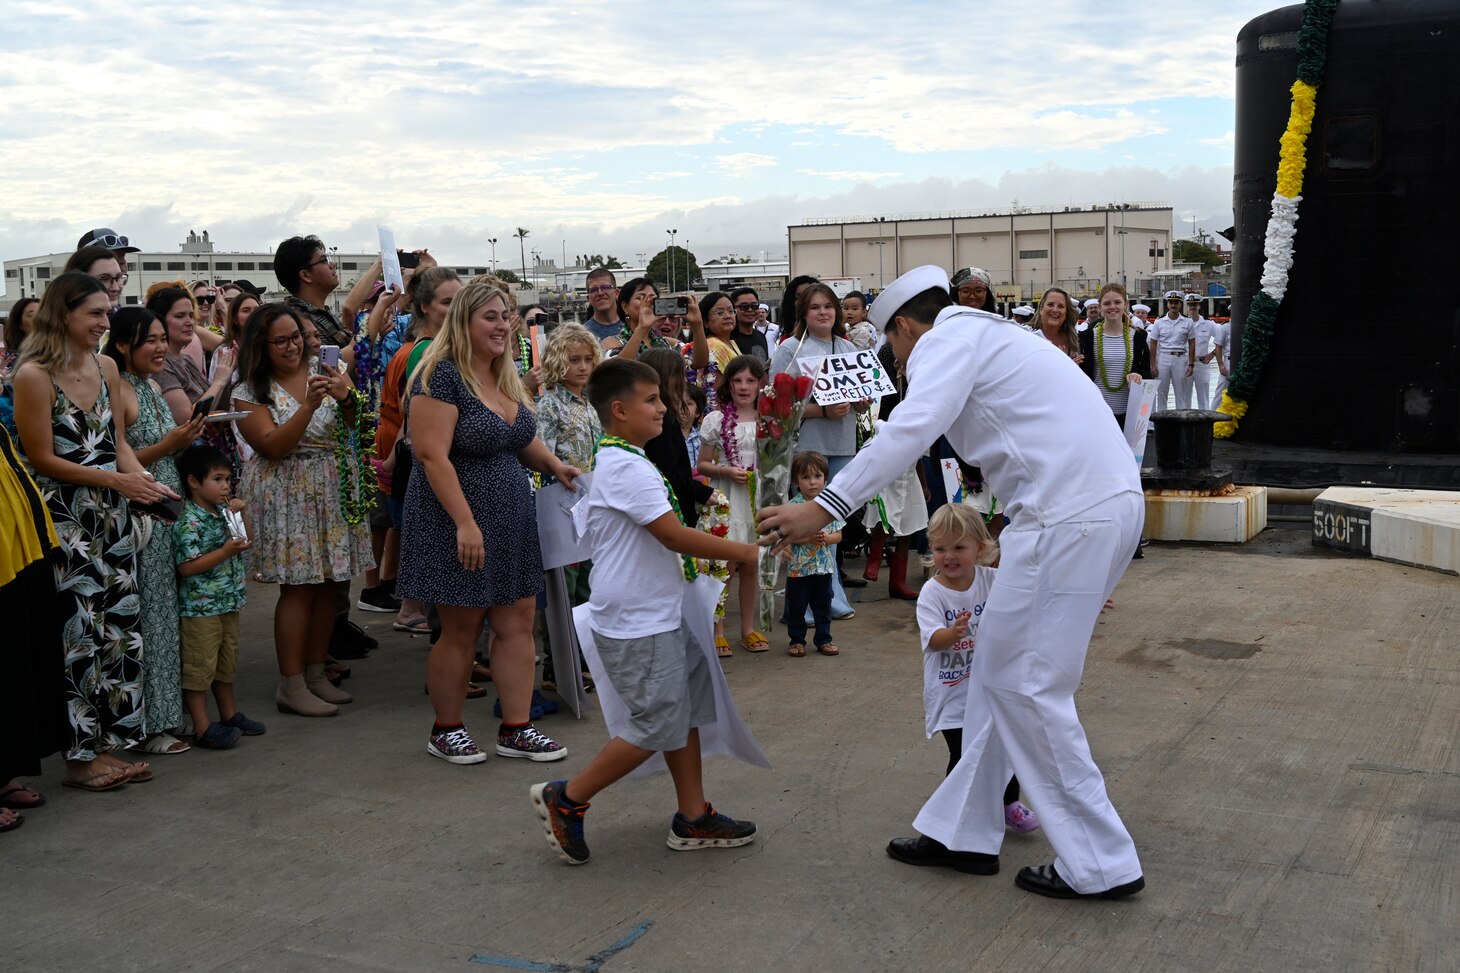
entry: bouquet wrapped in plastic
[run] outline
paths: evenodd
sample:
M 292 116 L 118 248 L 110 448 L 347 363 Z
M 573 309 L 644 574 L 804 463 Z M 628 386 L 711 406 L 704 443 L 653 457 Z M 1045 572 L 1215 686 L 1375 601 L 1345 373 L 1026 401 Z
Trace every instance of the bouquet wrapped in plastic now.
M 810 376 L 793 376 L 787 373 L 774 375 L 772 384 L 761 391 L 758 404 L 756 470 L 751 480 L 751 503 L 757 511 L 788 502 L 791 483 L 791 465 L 803 412 L 814 385 Z M 760 597 L 758 630 L 768 632 L 773 627 L 774 597 L 780 563 L 778 558 L 763 553 L 758 566 Z

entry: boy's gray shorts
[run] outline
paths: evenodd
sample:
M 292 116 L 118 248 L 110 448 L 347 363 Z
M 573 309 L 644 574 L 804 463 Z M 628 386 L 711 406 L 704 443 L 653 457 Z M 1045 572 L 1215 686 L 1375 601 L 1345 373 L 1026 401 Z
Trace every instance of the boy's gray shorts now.
M 685 747 L 690 729 L 714 722 L 717 714 L 706 654 L 694 642 L 683 623 L 677 630 L 641 637 L 621 640 L 594 633 L 596 647 L 613 687 L 629 711 L 629 725 L 618 735 L 627 742 L 648 751 L 672 751 Z

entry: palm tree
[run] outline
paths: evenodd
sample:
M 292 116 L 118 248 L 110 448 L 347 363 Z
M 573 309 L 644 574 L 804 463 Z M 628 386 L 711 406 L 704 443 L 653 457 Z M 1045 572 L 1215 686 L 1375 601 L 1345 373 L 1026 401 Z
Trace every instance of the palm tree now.
M 519 239 L 519 246 L 522 265 L 522 279 L 526 281 L 525 246 L 523 242 L 530 232 L 527 228 L 518 227 L 514 236 Z

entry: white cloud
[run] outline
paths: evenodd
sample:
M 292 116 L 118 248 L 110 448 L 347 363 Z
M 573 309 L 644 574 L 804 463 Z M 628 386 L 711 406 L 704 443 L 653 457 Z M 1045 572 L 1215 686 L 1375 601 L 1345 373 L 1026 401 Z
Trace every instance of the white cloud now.
M 1235 132 L 1229 129 L 1223 136 L 1212 138 L 1199 139 L 1198 143 L 1203 145 L 1220 146 L 1231 146 L 1235 144 Z
M 884 181 L 901 177 L 903 173 L 898 171 L 886 172 L 856 171 L 832 170 L 828 171 L 808 169 L 796 169 L 797 173 L 831 181 L 868 182 Z
M 779 164 L 776 157 L 760 153 L 743 152 L 724 155 L 717 155 L 715 159 L 721 171 L 731 176 L 737 177 L 746 175 L 757 168 L 773 167 Z
M 1029 160 L 1059 157 L 1077 167 L 1080 152 L 1166 131 L 1172 124 L 1149 107 L 1174 98 L 1232 99 L 1231 36 L 1271 0 L 1240 0 L 1217 11 L 1196 0 L 1175 0 L 1162 9 L 1163 35 L 1211 38 L 1193 49 L 1116 43 L 1148 8 L 1127 0 L 1046 0 L 1037 19 L 1014 3 L 980 10 L 980 31 L 1002 43 L 972 45 L 962 31 L 925 31 L 926 17 L 892 18 L 873 0 L 843 0 L 838 18 L 880 25 L 875 35 L 839 34 L 835 44 L 799 43 L 793 56 L 759 57 L 753 71 L 722 70 L 691 37 L 758 35 L 771 22 L 782 37 L 825 37 L 827 11 L 819 5 L 775 5 L 766 0 L 646 6 L 631 18 L 622 7 L 440 0 L 402 16 L 399 0 L 356 0 L 345 23 L 337 6 L 260 0 L 188 7 L 152 0 L 108 7 L 105 32 L 76 30 L 95 13 L 77 0 L 24 1 L 7 25 L 7 52 L 0 69 L 0 245 L 4 258 L 63 249 L 86 228 L 106 224 L 166 250 L 194 227 L 237 249 L 269 245 L 296 231 L 318 231 L 345 246 L 368 245 L 375 220 L 472 251 L 515 224 L 571 234 L 569 251 L 678 223 L 695 240 L 718 239 L 747 251 L 779 245 L 786 222 L 806 215 L 999 206 L 1015 195 L 1004 183 L 1037 183 L 1016 193 L 1021 200 L 1161 196 L 1201 210 L 1205 196 L 1230 196 L 1230 175 L 1187 185 L 1146 168 L 1143 186 L 1114 172 L 1080 172 L 1046 186 Z M 787 192 L 744 202 L 726 181 L 758 173 L 786 181 Z M 816 179 L 851 183 L 851 193 L 820 197 Z M 1183 154 L 1168 155 L 1173 173 L 1195 155 L 1186 134 Z M 982 176 L 958 182 L 935 177 L 950 172 Z

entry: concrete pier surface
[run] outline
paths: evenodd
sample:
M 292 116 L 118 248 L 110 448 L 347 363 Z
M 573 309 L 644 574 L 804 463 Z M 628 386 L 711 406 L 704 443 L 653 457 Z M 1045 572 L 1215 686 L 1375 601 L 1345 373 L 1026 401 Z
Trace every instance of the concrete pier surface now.
M 591 863 L 570 869 L 551 855 L 526 798 L 530 783 L 571 774 L 606 740 L 600 717 L 548 716 L 538 726 L 571 748 L 557 765 L 496 758 L 472 767 L 451 766 L 424 753 L 432 713 L 422 692 L 425 640 L 389 632 L 390 616 L 355 614 L 383 643 L 345 685 L 357 698 L 336 719 L 308 720 L 273 711 L 272 591 L 255 585 L 245 620 L 239 691 L 242 708 L 269 728 L 231 751 L 152 757 L 156 780 L 97 795 L 61 788 L 58 758 L 35 783 L 50 799 L 17 831 L 0 836 L 0 970 L 463 971 L 494 969 L 640 971 L 1242 971 L 1453 970 L 1460 966 L 1460 748 L 1460 658 L 1455 577 L 1312 549 L 1307 532 L 1270 530 L 1246 547 L 1153 544 L 1131 567 L 1097 628 L 1078 702 L 1097 762 L 1142 855 L 1147 890 L 1124 902 L 1055 902 L 1016 889 L 1015 871 L 1053 857 L 1043 837 L 1008 835 L 997 877 L 899 865 L 884 853 L 941 778 L 945 748 L 923 738 L 917 637 L 911 604 L 872 600 L 835 629 L 842 657 L 787 658 L 781 630 L 765 655 L 736 654 L 725 666 L 740 708 L 776 766 L 768 772 L 714 758 L 706 763 L 707 792 L 720 810 L 758 822 L 760 839 L 741 850 L 677 853 L 664 846 L 674 800 L 667 776 L 627 780 L 601 794 L 586 818 Z M 493 696 L 467 703 L 468 725 L 490 751 Z

